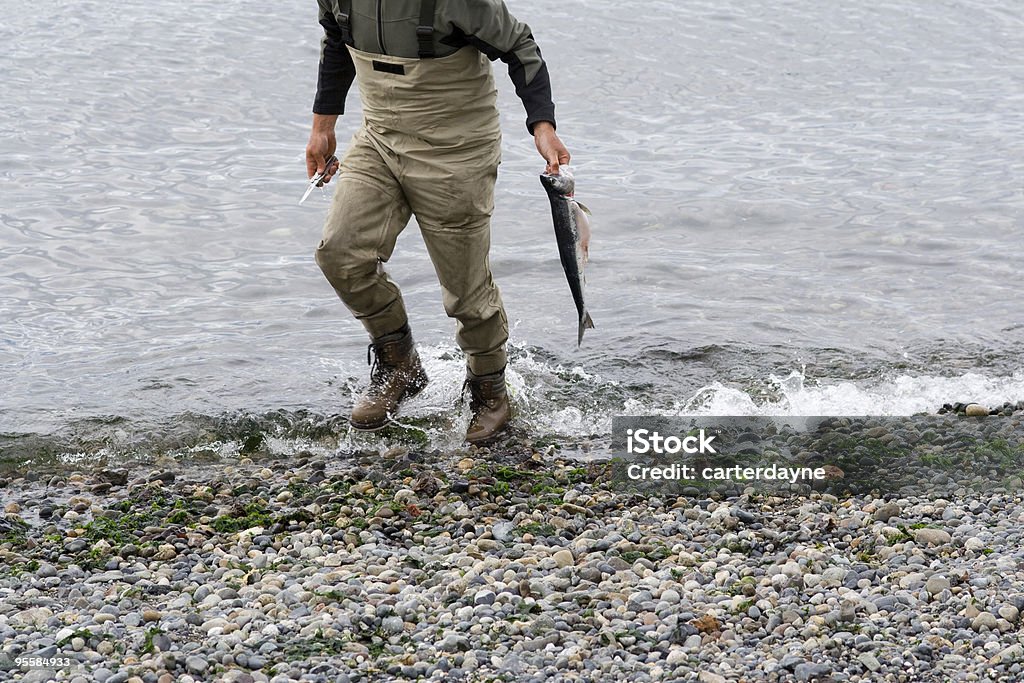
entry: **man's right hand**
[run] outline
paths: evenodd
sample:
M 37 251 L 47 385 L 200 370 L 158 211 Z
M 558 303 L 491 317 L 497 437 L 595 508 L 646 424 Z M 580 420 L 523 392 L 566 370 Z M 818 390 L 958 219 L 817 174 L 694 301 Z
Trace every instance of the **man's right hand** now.
M 326 162 L 336 151 L 335 123 L 338 115 L 326 115 L 314 114 L 312 129 L 305 153 L 308 179 L 324 171 Z M 329 182 L 339 168 L 339 164 L 335 162 L 328 168 L 321 185 Z

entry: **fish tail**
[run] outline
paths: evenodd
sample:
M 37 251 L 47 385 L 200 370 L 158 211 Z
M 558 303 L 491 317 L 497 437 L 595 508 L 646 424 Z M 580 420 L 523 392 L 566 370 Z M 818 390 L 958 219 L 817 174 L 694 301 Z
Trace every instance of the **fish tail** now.
M 578 329 L 578 346 L 581 345 L 582 340 L 585 329 L 592 329 L 595 327 L 592 319 L 589 313 L 585 309 L 581 317 L 580 317 Z

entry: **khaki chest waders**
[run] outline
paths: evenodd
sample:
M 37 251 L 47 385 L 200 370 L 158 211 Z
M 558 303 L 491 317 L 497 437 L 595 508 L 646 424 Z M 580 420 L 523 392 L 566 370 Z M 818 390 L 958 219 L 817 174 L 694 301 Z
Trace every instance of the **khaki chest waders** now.
M 350 46 L 363 109 L 363 123 L 352 139 L 335 180 L 338 184 L 316 254 L 317 263 L 345 304 L 374 339 L 393 332 L 408 322 L 399 288 L 383 269 L 411 215 L 415 216 L 440 283 L 446 313 L 457 320 L 457 340 L 474 375 L 498 372 L 506 365 L 507 318 L 489 267 L 490 225 L 497 168 L 500 162 L 500 130 L 494 81 L 489 60 L 475 48 L 465 47 L 444 58 L 409 59 L 360 52 Z

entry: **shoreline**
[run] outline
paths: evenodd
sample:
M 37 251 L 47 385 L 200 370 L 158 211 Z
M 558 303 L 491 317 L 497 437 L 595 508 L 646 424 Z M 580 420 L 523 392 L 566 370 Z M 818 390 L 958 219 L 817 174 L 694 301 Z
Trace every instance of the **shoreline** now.
M 167 458 L 150 465 L 62 472 L 57 468 L 4 478 L 0 494 L 6 512 L 0 523 L 0 667 L 17 681 L 173 681 L 547 680 L 842 681 L 941 681 L 1006 680 L 1023 675 L 1019 615 L 1024 606 L 1024 498 L 1014 480 L 978 491 L 952 482 L 936 492 L 841 495 L 808 489 L 784 494 L 753 489 L 645 495 L 614 488 L 608 462 L 579 462 L 514 441 L 495 448 L 425 454 L 401 448 L 329 459 L 308 453 L 186 463 Z M 950 419 L 968 433 L 985 419 L 1021 421 L 1017 407 L 1006 416 Z M 12 661 L 19 656 L 61 660 L 58 666 L 19 667 Z

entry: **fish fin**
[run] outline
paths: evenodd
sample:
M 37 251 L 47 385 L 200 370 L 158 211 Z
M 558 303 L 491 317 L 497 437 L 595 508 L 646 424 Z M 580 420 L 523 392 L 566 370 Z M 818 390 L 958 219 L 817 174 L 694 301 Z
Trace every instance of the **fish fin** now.
M 591 210 L 581 202 L 577 200 L 575 200 L 577 205 L 579 206 L 582 211 L 588 215 L 593 215 Z
M 589 244 L 591 236 L 591 230 L 589 218 L 590 212 L 586 207 L 578 202 L 574 202 L 576 211 L 577 227 L 579 234 L 580 245 L 582 249 L 584 263 L 589 262 Z
M 581 344 L 584 332 L 587 329 L 592 329 L 595 327 L 590 315 L 585 309 L 580 319 L 578 329 L 578 348 Z

